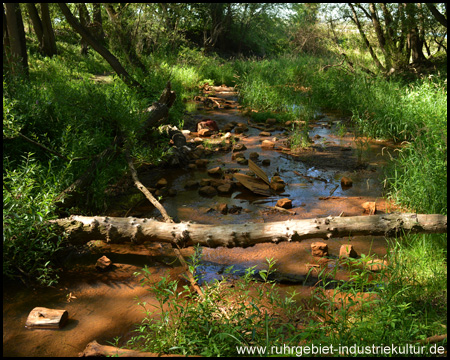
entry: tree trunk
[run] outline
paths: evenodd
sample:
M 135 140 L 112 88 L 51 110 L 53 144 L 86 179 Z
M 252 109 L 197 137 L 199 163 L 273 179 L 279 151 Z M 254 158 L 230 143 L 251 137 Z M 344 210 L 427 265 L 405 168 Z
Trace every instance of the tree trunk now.
M 198 244 L 207 247 L 247 247 L 266 242 L 297 241 L 315 238 L 324 238 L 354 236 L 382 236 L 393 237 L 400 236 L 406 233 L 447 233 L 447 216 L 442 215 L 404 214 L 383 214 L 381 215 L 346 217 L 335 217 L 295 220 L 267 223 L 255 223 L 220 225 L 206 225 L 186 223 L 172 223 L 160 222 L 153 219 L 144 219 L 134 218 L 73 216 L 69 218 L 53 220 L 63 230 L 69 234 L 69 242 L 76 244 L 84 244 L 91 240 L 103 240 L 114 243 L 121 243 L 129 241 L 140 243 L 147 241 L 167 242 L 182 247 Z
M 113 33 L 115 34 L 121 48 L 126 57 L 129 64 L 139 67 L 146 74 L 146 68 L 139 58 L 133 45 L 131 40 L 130 42 L 131 35 L 125 31 L 124 26 L 121 19 L 119 14 L 115 10 L 111 4 L 105 3 L 104 5 L 110 20 L 114 27 Z
M 7 55 L 7 59 L 9 63 L 9 68 L 13 74 L 23 74 L 28 76 L 28 66 L 25 34 L 21 12 L 19 3 L 5 3 L 6 11 L 6 18 L 8 39 L 3 42 L 9 44 L 9 46 L 5 51 Z
M 353 16 L 352 18 L 355 23 L 356 24 L 360 34 L 371 55 L 374 61 L 377 66 L 381 71 L 386 72 L 386 68 L 382 65 L 372 47 L 365 33 L 359 20 L 356 12 L 352 4 L 348 2 L 348 4 L 351 9 Z
M 89 13 L 88 11 L 85 3 L 78 3 L 77 7 L 78 7 L 79 16 L 80 20 L 80 24 L 87 29 L 90 23 Z M 85 39 L 83 37 L 81 40 L 81 45 L 80 54 L 86 56 L 88 53 L 88 45 Z
M 70 10 L 65 3 L 58 3 L 58 4 L 70 25 L 72 26 L 74 30 L 82 36 L 90 46 L 102 56 L 111 66 L 116 72 L 119 76 L 129 87 L 136 88 L 143 88 L 137 81 L 133 79 L 123 67 L 117 58 L 107 49 L 96 40 L 93 35 L 91 35 L 87 29 L 83 27 L 73 15 Z
M 57 54 L 56 40 L 54 33 L 50 16 L 48 3 L 41 3 L 41 15 L 42 19 L 43 37 L 44 51 L 47 56 L 51 57 Z
M 27 8 L 29 16 L 33 25 L 33 27 L 39 43 L 39 49 L 42 54 L 44 54 L 43 33 L 42 22 L 39 16 L 39 14 L 34 3 L 26 3 Z

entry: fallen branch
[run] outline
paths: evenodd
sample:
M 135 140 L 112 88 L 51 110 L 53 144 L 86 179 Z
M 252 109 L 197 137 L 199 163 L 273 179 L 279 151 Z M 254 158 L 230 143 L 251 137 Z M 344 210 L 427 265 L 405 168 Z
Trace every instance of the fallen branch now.
M 411 214 L 398 214 L 394 213 L 366 216 L 318 218 L 267 223 L 255 223 L 216 225 L 208 225 L 185 223 L 167 223 L 150 219 L 110 217 L 98 217 L 72 216 L 68 218 L 50 221 L 60 226 L 69 236 L 69 241 L 74 244 L 82 244 L 92 240 L 104 240 L 114 243 L 155 241 L 168 243 L 182 247 L 198 244 L 207 247 L 247 247 L 266 242 L 299 241 L 307 239 L 318 238 L 328 239 L 334 237 L 338 238 L 349 236 L 381 236 L 392 237 L 401 236 L 407 233 L 447 233 L 447 216 L 443 215 Z
M 97 356 L 112 357 L 178 357 L 184 355 L 168 354 L 162 354 L 146 352 L 142 352 L 133 350 L 123 349 L 112 346 L 105 345 L 101 345 L 95 340 L 87 344 L 86 348 L 79 355 L 79 357 L 92 357 Z

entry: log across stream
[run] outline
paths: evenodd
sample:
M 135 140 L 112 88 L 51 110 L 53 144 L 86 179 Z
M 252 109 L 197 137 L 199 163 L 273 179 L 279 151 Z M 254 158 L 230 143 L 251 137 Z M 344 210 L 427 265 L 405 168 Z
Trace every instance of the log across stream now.
M 358 236 L 382 236 L 391 237 L 400 236 L 405 233 L 447 233 L 447 216 L 436 214 L 431 215 L 423 214 L 398 214 L 394 213 L 368 216 L 342 217 L 333 217 L 284 221 L 268 223 L 253 223 L 222 225 L 208 225 L 185 223 L 171 223 L 161 222 L 153 219 L 73 216 L 67 219 L 60 219 L 53 221 L 69 234 L 69 241 L 75 244 L 82 244 L 92 240 L 103 240 L 114 243 L 122 243 L 126 241 L 137 243 L 142 243 L 146 241 L 167 242 L 181 247 L 197 245 L 214 248 L 221 246 L 230 248 L 235 247 L 248 247 L 260 243 L 270 242 L 277 243 L 283 241 L 298 241 L 315 238 L 329 239 L 333 237 Z

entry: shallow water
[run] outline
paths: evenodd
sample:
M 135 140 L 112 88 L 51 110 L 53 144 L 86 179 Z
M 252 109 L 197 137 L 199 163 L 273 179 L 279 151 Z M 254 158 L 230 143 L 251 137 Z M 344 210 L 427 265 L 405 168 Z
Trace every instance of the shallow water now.
M 260 159 L 270 159 L 270 165 L 262 167 L 260 161 L 256 162 L 270 177 L 277 173 L 287 184 L 284 193 L 266 197 L 262 197 L 240 188 L 228 196 L 202 197 L 197 190 L 185 190 L 184 185 L 188 180 L 199 180 L 209 177 L 205 170 L 166 169 L 163 174 L 154 171 L 142 172 L 141 181 L 150 188 L 162 177 L 168 179 L 168 187 L 177 190 L 177 196 L 163 199 L 162 203 L 169 215 L 179 220 L 208 224 L 226 224 L 250 222 L 267 222 L 316 217 L 362 215 L 361 204 L 367 201 L 377 201 L 378 211 L 389 212 L 390 208 L 382 198 L 381 170 L 388 160 L 387 149 L 393 150 L 393 146 L 386 142 L 364 139 L 359 141 L 364 168 L 358 167 L 358 145 L 351 134 L 340 137 L 336 135 L 338 123 L 348 121 L 339 114 L 323 111 L 311 125 L 309 136 L 315 140 L 311 149 L 295 153 L 284 150 L 266 150 L 260 148 L 260 130 L 251 127 L 238 141 L 246 145 L 245 157 L 257 150 Z M 150 266 L 155 282 L 165 275 L 182 280 L 180 267 L 170 246 L 155 244 L 134 245 L 133 244 L 100 246 L 94 254 L 73 255 L 68 261 L 72 264 L 71 270 L 65 273 L 57 287 L 44 289 L 24 289 L 19 284 L 3 283 L 3 356 L 76 356 L 93 339 L 104 345 L 118 335 L 123 338 L 121 344 L 131 336 L 134 325 L 140 322 L 144 315 L 135 298 L 155 305 L 155 298 L 144 288 L 133 274 L 145 265 Z M 301 281 L 309 271 L 308 265 L 316 261 L 311 255 L 310 246 L 317 238 L 300 242 L 273 244 L 259 244 L 251 248 L 215 249 L 203 248 L 203 262 L 199 269 L 204 282 L 220 277 L 225 268 L 233 264 L 241 275 L 245 268 L 256 265 L 260 269 L 265 268 L 266 258 L 275 258 L 277 272 L 299 278 L 299 283 L 279 286 L 285 290 L 295 290 L 304 297 L 309 295 L 311 282 L 304 286 Z M 24 327 L 28 314 L 36 306 L 68 310 L 69 323 L 61 330 L 31 330 Z M 351 237 L 327 240 L 331 256 L 338 256 L 340 245 L 350 242 L 359 254 L 374 254 L 381 259 L 386 253 L 386 240 L 382 237 Z M 216 121 L 220 128 L 229 121 L 247 122 L 235 105 L 230 109 L 204 110 L 195 116 L 199 119 L 210 118 Z M 237 168 L 247 171 L 249 166 L 236 164 L 231 153 L 218 152 L 209 158 L 208 169 L 219 165 L 224 169 Z M 274 206 L 279 198 L 292 198 L 295 215 L 281 213 L 263 206 Z M 116 266 L 113 270 L 101 274 L 94 268 L 95 260 L 103 255 L 108 256 Z M 243 207 L 240 214 L 221 215 L 210 209 L 220 203 Z M 159 216 L 151 205 L 142 205 L 135 208 L 129 215 L 144 217 Z M 350 176 L 354 182 L 352 187 L 344 190 L 339 183 L 342 176 Z M 274 131 L 269 139 L 276 137 L 280 149 L 286 139 L 282 131 Z M 215 94 L 234 101 L 238 100 L 236 92 L 228 91 Z M 117 208 L 109 209 L 109 215 L 123 216 L 127 209 Z M 193 254 L 193 248 L 182 250 L 185 257 Z M 323 200 L 318 198 L 330 196 L 334 197 Z

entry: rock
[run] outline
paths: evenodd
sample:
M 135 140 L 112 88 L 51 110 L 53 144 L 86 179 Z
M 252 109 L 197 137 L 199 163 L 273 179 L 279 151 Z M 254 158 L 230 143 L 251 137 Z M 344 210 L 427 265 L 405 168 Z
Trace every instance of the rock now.
M 233 148 L 233 152 L 238 152 L 246 150 L 248 148 L 243 144 L 235 144 Z
M 240 214 L 240 213 L 242 209 L 242 207 L 234 205 L 232 205 L 231 208 L 228 209 L 228 213 L 231 214 Z
M 210 169 L 207 171 L 210 176 L 222 176 L 223 172 L 221 168 L 220 167 L 217 167 Z
M 106 256 L 102 256 L 102 257 L 98 259 L 95 266 L 97 270 L 102 271 L 104 271 L 111 267 L 112 263 L 112 261 L 108 258 Z
M 195 180 L 189 180 L 185 183 L 184 188 L 187 189 L 195 189 L 199 187 L 199 182 Z
M 275 143 L 269 140 L 264 140 L 261 145 L 263 149 L 264 148 L 273 149 L 275 147 Z
M 227 204 L 222 203 L 218 205 L 217 206 L 217 211 L 225 215 L 228 213 L 228 208 Z
M 156 188 L 162 188 L 167 186 L 168 184 L 167 180 L 165 178 L 161 178 L 156 184 Z
M 275 118 L 269 118 L 266 120 L 266 124 L 273 125 L 275 125 L 277 121 Z
M 366 263 L 366 267 L 371 271 L 376 272 L 380 271 L 384 269 L 388 266 L 388 262 L 385 260 L 377 259 L 373 259 L 375 260 L 371 260 Z
M 197 165 L 195 164 L 188 164 L 188 169 L 191 170 L 196 170 L 197 169 Z
M 208 160 L 206 159 L 198 159 L 195 161 L 195 165 L 199 168 L 206 168 L 207 164 L 208 164 Z
M 232 187 L 232 183 L 225 183 L 225 184 L 218 186 L 217 189 L 220 195 L 221 194 L 227 194 L 231 192 Z
M 234 124 L 230 123 L 226 124 L 222 129 L 222 132 L 227 133 L 231 132 L 235 126 Z
M 177 190 L 173 189 L 169 189 L 167 192 L 167 194 L 168 196 L 173 197 L 177 195 Z
M 282 180 L 280 176 L 276 175 L 272 177 L 271 182 L 281 183 L 285 184 L 284 180 Z
M 202 129 L 198 131 L 198 135 L 201 137 L 210 137 L 212 135 L 212 131 L 208 129 Z
M 262 161 L 262 165 L 267 166 L 269 166 L 271 162 L 270 159 L 265 159 L 263 160 Z
M 201 130 L 206 129 L 212 132 L 218 132 L 219 130 L 219 129 L 216 122 L 215 121 L 210 119 L 205 119 L 207 120 L 203 120 L 197 123 L 197 128 L 196 126 L 197 132 L 201 133 L 200 132 Z
M 343 244 L 345 245 L 341 245 L 340 250 L 339 257 L 342 258 L 356 258 L 358 255 L 351 244 Z
M 235 127 L 234 130 L 235 134 L 242 134 L 245 130 L 241 127 Z
M 259 158 L 259 154 L 257 152 L 253 152 L 249 154 L 249 158 L 253 160 L 255 160 Z
M 259 137 L 260 136 L 268 137 L 271 136 L 271 133 L 266 131 L 263 131 L 259 133 Z
M 320 257 L 327 256 L 328 254 L 328 246 L 326 243 L 322 242 L 315 242 L 311 244 L 312 255 L 315 256 Z
M 247 165 L 248 163 L 248 159 L 242 158 L 238 158 L 237 161 L 238 164 L 243 165 Z
M 202 179 L 201 181 L 200 179 L 199 185 L 200 187 L 207 186 L 211 186 L 211 182 L 209 181 L 212 179 Z
M 210 186 L 204 186 L 199 189 L 199 194 L 203 196 L 209 197 L 213 197 L 213 196 L 217 195 L 217 191 L 214 187 Z
M 292 200 L 291 200 L 287 198 L 282 198 L 284 199 L 279 199 L 276 204 L 276 206 L 287 209 L 291 209 L 292 207 Z
M 244 154 L 241 152 L 236 152 L 232 154 L 232 160 L 235 160 L 239 158 L 245 158 Z
M 270 185 L 270 189 L 271 188 L 276 191 L 279 192 L 284 191 L 285 187 L 285 184 L 281 183 L 271 183 Z
M 370 215 L 374 215 L 376 212 L 376 202 L 366 202 L 362 204 L 363 209 L 364 209 L 363 213 L 366 213 Z
M 172 136 L 171 141 L 175 146 L 180 147 L 181 147 L 187 144 L 186 137 L 181 133 L 177 133 Z
M 287 127 L 292 127 L 290 126 L 294 123 L 291 121 L 286 121 L 284 125 Z
M 352 186 L 352 182 L 353 183 L 351 178 L 343 176 L 341 180 L 341 184 L 342 188 L 347 188 Z

